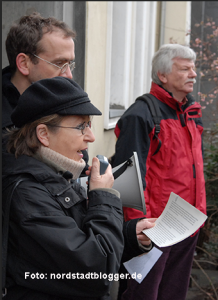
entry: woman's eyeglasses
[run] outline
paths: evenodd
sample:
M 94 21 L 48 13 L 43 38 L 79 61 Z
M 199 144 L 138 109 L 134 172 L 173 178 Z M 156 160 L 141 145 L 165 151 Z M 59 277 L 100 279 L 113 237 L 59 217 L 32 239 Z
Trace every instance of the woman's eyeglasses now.
M 89 122 L 85 122 L 75 127 L 67 127 L 59 125 L 47 125 L 53 127 L 67 128 L 80 130 L 83 136 L 85 134 L 86 130 L 88 127 L 91 128 L 91 121 L 87 121 Z

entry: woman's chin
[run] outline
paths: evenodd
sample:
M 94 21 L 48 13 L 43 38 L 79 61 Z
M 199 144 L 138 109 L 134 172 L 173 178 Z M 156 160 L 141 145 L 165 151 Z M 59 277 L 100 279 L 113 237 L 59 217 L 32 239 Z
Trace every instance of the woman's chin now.
M 79 156 L 77 152 L 77 155 L 75 155 L 72 157 L 69 158 L 77 162 L 81 162 L 83 157 L 83 155 L 81 156 L 80 154 Z

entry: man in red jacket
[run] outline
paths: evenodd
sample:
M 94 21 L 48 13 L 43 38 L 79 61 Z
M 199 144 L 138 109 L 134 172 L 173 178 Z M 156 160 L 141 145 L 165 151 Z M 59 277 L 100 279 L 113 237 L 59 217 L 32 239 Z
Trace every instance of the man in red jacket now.
M 150 92 L 156 99 L 162 115 L 158 137 L 161 141 L 161 146 L 158 152 L 154 154 L 158 144 L 158 140 L 155 136 L 155 126 L 147 104 L 143 101 L 137 101 L 131 105 L 118 122 L 115 129 L 115 133 L 117 137 L 116 150 L 113 162 L 113 167 L 120 164 L 131 156 L 134 150 L 138 154 L 144 188 L 144 193 L 147 212 L 146 217 L 159 217 L 166 205 L 172 191 L 206 214 L 206 205 L 205 186 L 203 170 L 202 143 L 202 137 L 203 127 L 201 119 L 201 107 L 190 94 L 193 90 L 196 75 L 195 70 L 196 53 L 188 47 L 175 44 L 168 44 L 162 46 L 155 54 L 152 61 L 152 83 Z M 185 300 L 188 287 L 194 252 L 199 232 L 174 246 L 160 248 L 163 253 L 155 265 L 140 285 L 134 279 L 128 280 L 128 286 L 121 299 L 177 300 Z M 140 212 L 130 208 L 124 208 L 125 220 L 145 216 Z

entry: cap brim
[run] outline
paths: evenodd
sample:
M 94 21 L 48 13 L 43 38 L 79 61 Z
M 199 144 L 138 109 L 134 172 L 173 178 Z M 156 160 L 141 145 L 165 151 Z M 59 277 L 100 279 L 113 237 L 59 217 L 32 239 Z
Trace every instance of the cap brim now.
M 84 103 L 70 107 L 66 108 L 56 112 L 57 114 L 64 115 L 102 115 L 102 114 L 93 104 L 89 102 L 86 102 Z

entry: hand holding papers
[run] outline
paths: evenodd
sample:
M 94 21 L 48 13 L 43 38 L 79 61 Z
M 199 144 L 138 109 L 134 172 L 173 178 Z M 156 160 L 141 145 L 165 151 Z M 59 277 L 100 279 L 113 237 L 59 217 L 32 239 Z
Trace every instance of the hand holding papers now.
M 193 234 L 206 220 L 207 216 L 201 212 L 177 195 L 172 192 L 169 199 L 167 204 L 163 212 L 159 218 L 155 222 L 155 226 L 149 229 L 146 229 L 142 231 L 145 235 L 151 239 L 154 243 L 160 247 L 165 247 L 170 246 L 179 242 L 183 240 Z M 139 283 L 143 282 L 142 281 L 162 254 L 162 251 L 153 246 L 153 249 L 147 253 L 133 258 L 130 260 L 124 263 L 124 265 L 133 278 Z
M 151 218 L 147 219 L 143 219 L 137 222 L 136 227 L 136 231 L 138 242 L 145 246 L 149 246 L 151 243 L 151 241 L 143 232 L 144 229 L 148 229 L 154 227 L 155 225 L 155 221 L 158 219 L 156 218 Z
M 167 204 L 163 212 L 160 217 L 155 221 L 156 225 L 152 228 L 143 230 L 143 233 L 151 239 L 154 243 L 160 247 L 166 247 L 177 243 L 185 239 L 194 233 L 206 220 L 207 216 L 193 206 L 177 195 L 172 192 L 169 199 Z

